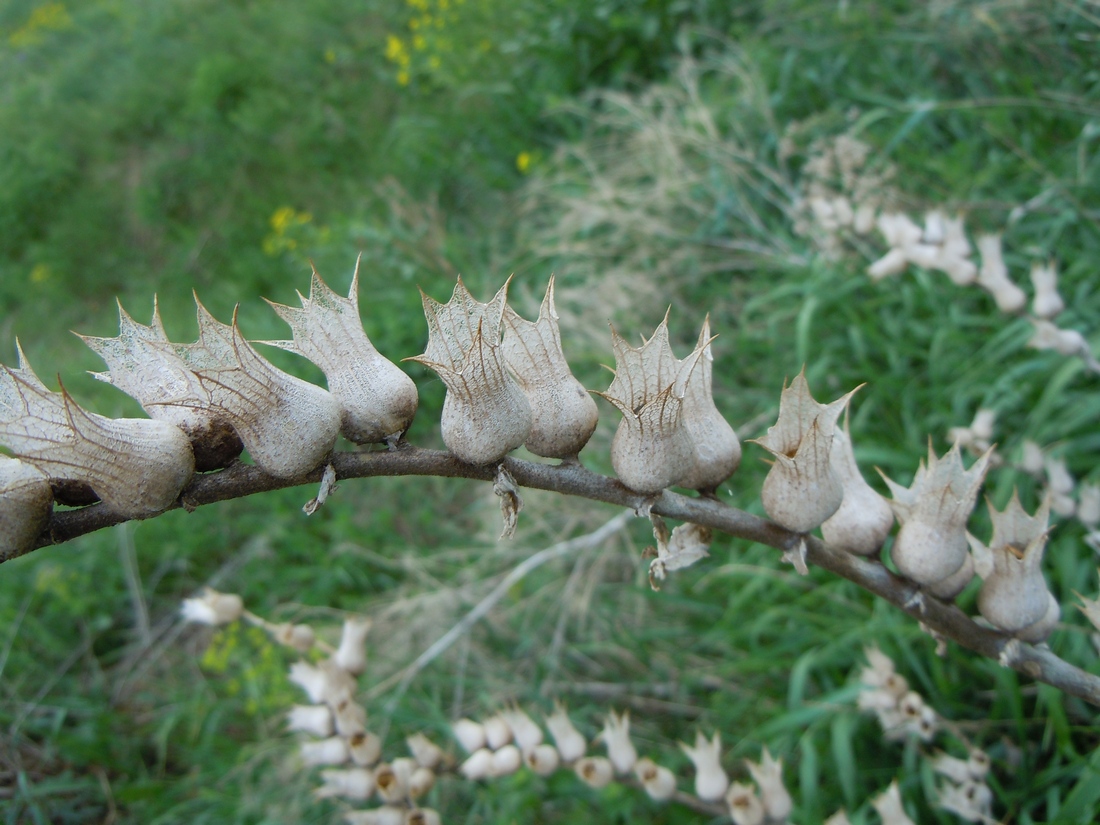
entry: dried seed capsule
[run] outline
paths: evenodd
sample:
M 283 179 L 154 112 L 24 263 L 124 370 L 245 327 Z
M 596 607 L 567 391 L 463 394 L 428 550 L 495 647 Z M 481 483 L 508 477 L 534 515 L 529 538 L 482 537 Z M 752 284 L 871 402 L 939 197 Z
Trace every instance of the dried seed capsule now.
M 613 468 L 624 485 L 638 493 L 653 494 L 679 482 L 693 465 L 693 445 L 682 420 L 684 388 L 680 379 L 681 369 L 669 346 L 666 315 L 652 337 L 639 348 L 632 347 L 612 328 L 612 343 L 616 358 L 615 378 L 606 393 L 599 393 L 619 410 L 623 416 L 612 443 L 611 458 Z
M 607 754 L 617 774 L 622 775 L 628 774 L 633 768 L 638 758 L 636 750 L 630 738 L 629 729 L 630 723 L 629 712 L 624 712 L 621 716 L 611 711 L 606 718 L 604 728 L 596 738 L 603 741 L 607 749 Z
M 713 491 L 736 471 L 741 461 L 742 451 L 737 435 L 715 406 L 712 391 L 712 368 L 711 335 L 708 315 L 704 322 L 695 351 L 680 363 L 683 373 L 679 378 L 684 387 L 682 422 L 692 443 L 694 458 L 691 471 L 680 482 L 680 486 L 705 491 Z
M 268 302 L 280 317 L 292 327 L 293 341 L 263 341 L 301 355 L 320 367 L 340 408 L 342 434 L 351 441 L 358 444 L 397 440 L 411 424 L 418 405 L 417 389 L 411 379 L 395 365 L 380 354 L 366 335 L 359 315 L 358 296 L 359 260 L 357 261 L 348 298 L 343 298 L 330 289 L 313 269 L 309 298 L 298 295 L 303 307 L 299 308 Z
M 0 455 L 0 562 L 23 554 L 33 549 L 37 537 L 49 523 L 53 500 L 49 479 L 43 472 L 30 465 L 19 460 Z
M 836 424 L 852 393 L 826 405 L 816 402 L 810 394 L 804 370 L 782 392 L 778 422 L 768 430 L 765 438 L 753 440 L 771 453 L 776 459 L 764 482 L 761 497 L 765 512 L 780 525 L 796 532 L 805 533 L 820 525 L 838 510 L 843 500 L 843 488 L 831 460 L 832 442 Z
M 707 740 L 701 731 L 697 731 L 694 747 L 681 742 L 680 747 L 692 762 L 695 769 L 694 789 L 697 796 L 704 801 L 717 801 L 724 797 L 729 785 L 728 777 L 720 763 L 721 742 L 719 733 L 715 732 L 711 740 Z
M 194 459 L 190 443 L 179 428 L 163 421 L 144 419 L 111 419 L 82 410 L 63 388 L 59 394 L 49 391 L 32 371 L 20 349 L 18 370 L 0 366 L 0 442 L 8 446 L 16 456 L 34 466 L 51 479 L 75 481 L 89 485 L 108 507 L 128 518 L 145 518 L 159 513 L 171 506 L 194 473 Z
M 747 767 L 760 789 L 762 803 L 769 820 L 777 822 L 785 821 L 790 814 L 793 806 L 792 799 L 783 782 L 782 775 L 782 759 L 775 760 L 765 746 L 759 764 L 746 759 Z
M 585 754 L 587 745 L 584 736 L 575 728 L 562 704 L 556 702 L 554 714 L 546 718 L 546 725 L 554 739 L 563 762 L 570 763 L 582 758 Z
M 505 360 L 528 399 L 532 412 L 532 427 L 524 445 L 536 455 L 553 458 L 569 458 L 577 455 L 595 431 L 598 414 L 594 400 L 572 375 L 561 347 L 558 319 L 554 304 L 554 279 L 552 275 L 537 320 L 534 324 L 522 318 L 509 307 L 505 309 L 504 319 L 506 328 L 502 349 Z
M 993 533 L 989 549 L 992 555 L 993 570 L 984 581 L 978 597 L 978 607 L 983 617 L 1001 630 L 1017 633 L 1046 619 L 1045 627 L 1033 627 L 1029 635 L 1037 636 L 1045 629 L 1048 634 L 1061 613 L 1054 601 L 1054 612 L 1050 618 L 1052 597 L 1043 578 L 1040 567 L 1046 543 L 1050 508 L 1049 498 L 1045 500 L 1034 516 L 1027 515 L 1015 493 L 1004 511 L 998 512 L 990 505 Z
M 421 293 L 429 331 L 428 345 L 423 355 L 408 359 L 422 363 L 435 371 L 447 386 L 441 421 L 441 434 L 448 449 L 461 460 L 473 464 L 495 463 L 526 441 L 532 427 L 532 412 L 526 396 L 506 369 L 500 345 L 501 327 L 508 285 L 504 285 L 488 304 L 477 303 L 459 278 L 449 303 L 443 305 Z
M 992 455 L 992 450 L 987 451 L 968 471 L 963 466 L 960 449 L 957 443 L 941 458 L 936 457 L 930 446 L 927 467 L 921 466 L 909 490 L 886 479 L 895 496 L 894 511 L 902 525 L 894 542 L 890 555 L 902 574 L 921 585 L 931 587 L 958 574 L 967 562 L 969 546 L 966 537 L 966 524 Z
M 830 462 L 840 481 L 843 491 L 843 498 L 839 509 L 821 525 L 822 536 L 829 544 L 858 555 L 873 555 L 879 551 L 894 522 L 894 516 L 888 502 L 868 485 L 858 468 L 847 427 L 834 430 Z
M 231 326 L 218 322 L 196 298 L 200 340 L 193 344 L 174 346 L 175 352 L 198 378 L 198 389 L 187 397 L 162 403 L 167 406 L 204 410 L 231 423 L 255 463 L 268 473 L 279 478 L 294 478 L 317 468 L 332 451 L 339 433 L 340 409 L 332 394 L 321 388 L 285 373 L 260 356 L 242 335 L 236 321 L 236 310 Z
M 649 796 L 656 801 L 666 801 L 672 798 L 676 790 L 676 782 L 675 775 L 667 768 L 657 764 L 647 757 L 637 761 L 634 766 L 634 774 L 641 783 Z
M 179 427 L 190 439 L 195 456 L 196 469 L 200 472 L 223 468 L 238 457 L 243 449 L 241 441 L 229 422 L 208 410 L 183 406 L 172 406 L 171 402 L 196 397 L 202 393 L 199 379 L 176 353 L 168 339 L 159 315 L 159 308 L 155 299 L 151 326 L 139 324 L 130 317 L 119 302 L 119 335 L 113 339 L 78 335 L 84 343 L 106 362 L 108 373 L 91 373 L 95 378 L 113 385 L 139 402 L 151 418 L 166 421 Z

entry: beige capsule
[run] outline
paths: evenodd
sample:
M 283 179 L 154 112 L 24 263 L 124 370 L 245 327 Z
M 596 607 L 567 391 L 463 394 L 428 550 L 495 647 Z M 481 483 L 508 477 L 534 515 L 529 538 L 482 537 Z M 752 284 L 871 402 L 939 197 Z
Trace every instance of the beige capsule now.
M 989 505 L 994 530 L 989 549 L 992 556 L 993 569 L 983 582 L 978 597 L 978 608 L 983 617 L 997 628 L 1016 634 L 1047 619 L 1043 626 L 1034 627 L 1029 635 L 1046 637 L 1040 631 L 1044 629 L 1049 633 L 1061 612 L 1054 601 L 1055 615 L 1051 609 L 1052 598 L 1041 572 L 1041 564 L 1047 539 L 1050 508 L 1050 498 L 1045 499 L 1033 517 L 1026 514 L 1014 490 L 1013 497 L 1003 511 L 999 512 Z
M 675 795 L 676 789 L 676 779 L 671 770 L 655 763 L 652 759 L 642 758 L 636 762 L 633 768 L 634 775 L 643 786 L 648 796 L 656 801 L 667 801 Z
M 560 754 L 554 746 L 547 744 L 540 744 L 524 753 L 524 763 L 536 774 L 542 776 L 548 776 L 554 773 L 559 767 L 561 763 Z
M 214 411 L 193 406 L 172 406 L 173 402 L 183 402 L 203 395 L 200 380 L 176 353 L 165 332 L 155 297 L 152 323 L 148 326 L 136 322 L 119 303 L 119 336 L 112 338 L 77 336 L 109 366 L 106 373 L 90 373 L 97 379 L 113 385 L 139 402 L 150 417 L 176 425 L 188 436 L 194 450 L 196 469 L 201 472 L 223 468 L 238 457 L 243 449 L 241 440 L 227 419 L 216 415 Z
M 505 308 L 504 318 L 505 328 L 502 350 L 506 363 L 526 395 L 532 409 L 532 427 L 524 446 L 534 454 L 550 458 L 574 458 L 588 441 L 597 426 L 598 413 L 595 402 L 571 372 L 562 350 L 554 299 L 554 277 L 551 276 L 538 318 L 534 323 L 525 320 L 509 307 Z
M 546 725 L 554 740 L 561 757 L 562 762 L 571 764 L 585 755 L 587 745 L 585 738 L 575 727 L 570 719 L 564 706 L 556 701 L 553 715 L 546 718 Z
M 237 324 L 236 309 L 232 324 L 219 323 L 195 297 L 200 337 L 194 344 L 174 345 L 174 350 L 198 378 L 199 388 L 191 397 L 163 403 L 167 406 L 204 410 L 231 423 L 254 462 L 267 473 L 278 478 L 298 477 L 320 466 L 334 448 L 340 427 L 340 409 L 334 397 L 326 390 L 281 371 L 261 356 L 244 338 Z
M 683 742 L 679 743 L 681 749 L 691 761 L 695 771 L 694 788 L 696 796 L 705 801 L 717 801 L 725 797 L 729 784 L 729 779 L 721 764 L 721 745 L 720 734 L 716 731 L 709 741 L 701 731 L 697 731 L 694 746 L 690 746 Z
M 819 526 L 839 509 L 844 493 L 839 476 L 832 463 L 832 442 L 837 422 L 855 390 L 829 404 L 821 404 L 812 398 L 803 370 L 781 394 L 779 417 L 775 425 L 769 428 L 764 438 L 753 440 L 776 458 L 762 486 L 761 497 L 766 514 L 775 522 L 792 531 L 805 533 Z
M 421 293 L 429 331 L 428 343 L 424 354 L 409 359 L 423 364 L 436 372 L 447 387 L 441 419 L 441 435 L 446 446 L 457 458 L 471 464 L 493 464 L 527 441 L 532 425 L 532 410 L 525 394 L 506 369 L 500 344 L 502 323 L 508 284 L 504 285 L 488 304 L 476 301 L 459 278 L 449 303 L 441 304 Z
M 0 562 L 22 555 L 33 549 L 37 538 L 49 523 L 52 510 L 53 498 L 48 477 L 41 471 L 29 464 L 0 454 Z
M 690 472 L 680 482 L 681 486 L 711 493 L 735 472 L 741 462 L 742 450 L 736 433 L 718 410 L 713 400 L 712 385 L 712 356 L 709 314 L 705 319 L 695 351 L 680 363 L 683 374 L 679 377 L 684 389 L 682 421 L 692 444 L 694 458 Z
M 793 801 L 783 782 L 782 774 L 783 760 L 773 758 L 765 745 L 759 764 L 746 759 L 746 764 L 751 775 L 760 789 L 762 803 L 769 820 L 776 822 L 786 821 L 793 807 Z
M 843 491 L 843 498 L 839 509 L 821 525 L 822 537 L 830 544 L 853 554 L 869 556 L 876 554 L 881 548 L 894 523 L 894 516 L 888 502 L 870 487 L 862 475 L 856 462 L 847 424 L 834 430 L 830 462 L 840 481 Z
M 574 765 L 574 771 L 581 780 L 594 789 L 601 789 L 610 784 L 614 777 L 614 770 L 609 760 L 603 757 L 584 757 L 576 761 Z
M 173 505 L 194 473 L 194 458 L 189 441 L 179 428 L 163 421 L 147 419 L 111 419 L 82 410 L 63 388 L 59 394 L 49 391 L 31 369 L 20 348 L 18 370 L 0 366 L 0 443 L 9 447 L 16 456 L 35 467 L 52 480 L 86 483 L 108 507 L 127 518 L 144 518 L 158 514 Z
M 612 465 L 623 485 L 639 493 L 654 494 L 681 481 L 693 465 L 694 449 L 682 417 L 684 392 L 681 365 L 673 356 L 669 343 L 666 317 L 641 348 L 631 347 L 612 326 L 612 343 L 616 359 L 615 378 L 606 392 L 599 394 L 615 406 L 623 416 L 612 442 L 611 453 Z
M 967 562 L 969 546 L 966 536 L 966 525 L 992 456 L 992 449 L 988 450 L 967 470 L 963 465 L 959 444 L 957 443 L 942 457 L 937 457 L 929 444 L 928 464 L 919 470 L 911 487 L 901 494 L 900 507 L 895 507 L 895 512 L 902 523 L 891 550 L 891 557 L 903 575 L 923 586 L 934 586 L 959 573 Z M 905 490 L 891 482 L 891 490 Z
M 329 390 L 340 406 L 342 434 L 354 443 L 395 442 L 411 424 L 418 405 L 417 387 L 405 373 L 379 353 L 364 331 L 359 313 L 358 292 L 360 260 L 357 260 L 349 295 L 344 299 L 327 286 L 314 268 L 308 298 L 298 294 L 301 308 L 267 302 L 292 329 L 293 340 L 263 342 L 301 355 L 317 365 L 325 375 Z

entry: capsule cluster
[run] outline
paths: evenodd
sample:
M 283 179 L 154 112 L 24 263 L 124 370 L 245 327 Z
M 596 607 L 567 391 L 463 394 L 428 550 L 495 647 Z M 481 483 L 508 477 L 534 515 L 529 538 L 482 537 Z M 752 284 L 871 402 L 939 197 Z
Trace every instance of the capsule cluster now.
M 948 731 L 961 741 L 966 752 L 965 759 L 942 751 L 927 755 L 932 771 L 942 780 L 936 791 L 936 805 L 970 822 L 991 822 L 994 796 L 986 781 L 992 762 L 987 753 L 969 742 L 956 727 L 940 717 L 918 692 L 911 689 L 906 679 L 897 672 L 893 661 L 877 648 L 868 648 L 865 652 L 869 664 L 860 670 L 859 681 L 862 689 L 858 699 L 859 709 L 875 714 L 888 741 L 916 740 L 924 744 L 931 743 L 939 732 Z M 881 794 L 871 801 L 885 825 L 912 825 L 913 821 L 905 812 L 896 780 Z
M 374 349 L 361 327 L 357 302 L 358 269 L 348 300 L 335 295 L 314 272 L 310 295 L 301 310 L 275 305 L 276 311 L 291 324 L 295 340 L 275 343 L 314 360 L 327 376 L 328 391 L 275 368 L 245 339 L 236 322 L 221 323 L 196 299 L 199 339 L 179 345 L 168 340 L 155 303 L 151 324 L 139 324 L 119 306 L 119 335 L 113 338 L 81 337 L 107 364 L 108 372 L 92 374 L 137 399 L 149 419 L 111 419 L 83 410 L 65 390 L 51 392 L 32 370 L 20 348 L 17 368 L 0 367 L 0 441 L 15 457 L 0 456 L 0 525 L 0 561 L 30 550 L 47 522 L 54 500 L 75 506 L 99 500 L 125 518 L 147 518 L 175 506 L 194 473 L 224 468 L 246 450 L 255 464 L 275 478 L 297 478 L 324 464 L 341 434 L 356 443 L 395 440 L 408 428 L 417 407 L 417 394 L 413 382 Z
M 639 786 L 653 801 L 662 802 L 689 797 L 724 809 L 734 825 L 776 825 L 786 822 L 794 806 L 782 777 L 782 760 L 775 760 L 765 747 L 760 762 L 744 761 L 752 783 L 732 782 L 721 762 L 721 739 L 717 732 L 709 739 L 698 731 L 693 745 L 680 742 L 680 748 L 692 763 L 693 776 L 690 793 L 679 791 L 676 773 L 649 756 L 640 756 L 630 736 L 630 713 L 610 711 L 593 742 L 601 744 L 606 754 L 588 754 L 588 742 L 575 726 L 560 703 L 544 723 L 554 742 L 545 742 L 542 727 L 516 707 L 499 713 L 482 722 L 462 718 L 453 725 L 454 736 L 469 755 L 458 769 L 467 780 L 488 780 L 513 773 L 524 767 L 543 777 L 561 770 L 570 770 L 587 786 L 599 790 L 617 781 Z
M 326 464 L 340 434 L 354 443 L 396 443 L 408 428 L 418 405 L 414 382 L 373 347 L 359 319 L 357 264 L 348 298 L 335 294 L 314 270 L 308 298 L 299 294 L 300 307 L 271 304 L 292 329 L 293 339 L 268 342 L 311 359 L 326 374 L 327 390 L 283 372 L 261 356 L 234 321 L 221 323 L 196 299 L 199 339 L 183 345 L 169 341 L 155 304 L 151 324 L 136 323 L 120 306 L 120 333 L 114 338 L 82 337 L 109 367 L 98 377 L 136 398 L 150 418 L 112 420 L 81 409 L 65 390 L 50 392 L 19 353 L 19 367 L 0 369 L 0 443 L 15 454 L 0 461 L 0 560 L 27 551 L 46 527 L 54 498 L 69 504 L 98 500 L 127 518 L 145 518 L 174 506 L 195 472 L 224 468 L 246 449 L 253 462 L 276 479 L 297 479 Z M 778 421 L 756 442 L 773 457 L 761 491 L 762 508 L 778 525 L 803 536 L 816 529 L 835 548 L 872 558 L 883 548 L 895 518 L 901 525 L 889 553 L 896 568 L 924 594 L 951 600 L 978 574 L 983 580 L 978 609 L 993 626 L 1027 641 L 1043 641 L 1061 613 L 1039 570 L 1045 544 L 1049 508 L 1075 508 L 1072 479 L 1054 459 L 1044 460 L 1052 498 L 1033 519 L 1023 514 L 1018 501 L 999 514 L 989 548 L 966 532 L 969 515 L 994 456 L 990 413 L 951 433 L 956 444 L 941 458 L 931 450 L 907 488 L 886 477 L 893 499 L 887 502 L 867 484 L 858 467 L 849 431 L 839 422 L 855 390 L 827 404 L 814 400 L 804 370 L 781 390 Z M 471 464 L 494 465 L 522 444 L 537 455 L 573 463 L 597 426 L 597 405 L 573 375 L 562 352 L 552 277 L 536 321 L 527 321 L 507 305 L 508 281 L 486 304 L 475 299 L 460 278 L 445 305 L 421 293 L 429 337 L 425 351 L 414 359 L 435 371 L 447 387 L 440 424 L 443 441 L 456 458 Z M 622 413 L 611 446 L 611 463 L 622 485 L 640 496 L 639 511 L 646 511 L 664 488 L 678 485 L 710 495 L 739 468 L 741 441 L 714 405 L 712 393 L 713 337 L 706 318 L 693 350 L 682 360 L 671 351 L 668 313 L 650 337 L 634 347 L 612 327 L 614 378 L 602 396 Z M 697 525 L 682 525 L 670 533 L 655 521 L 656 557 L 649 567 L 652 584 L 706 556 L 711 536 Z M 961 222 L 931 216 L 922 240 L 905 241 L 906 260 L 951 260 L 960 273 L 969 253 Z M 510 535 L 521 504 L 516 485 L 503 466 L 498 466 L 497 486 Z M 1035 313 L 1049 317 L 1058 310 L 1053 270 L 1042 268 Z M 1081 491 L 1082 518 L 1100 521 L 1100 496 Z M 807 573 L 804 538 L 784 556 Z M 909 238 L 909 224 L 897 217 L 891 226 Z M 311 511 L 335 481 L 330 471 Z M 962 447 L 981 454 L 967 469 Z
M 709 318 L 705 320 L 695 349 L 684 360 L 676 359 L 670 347 L 667 314 L 652 336 L 639 347 L 632 347 L 612 326 L 612 345 L 616 361 L 615 378 L 603 396 L 623 414 L 611 446 L 611 463 L 623 484 L 640 493 L 653 494 L 673 484 L 711 493 L 738 468 L 741 458 L 741 445 L 734 431 L 715 408 L 711 388 L 712 360 Z
M 346 812 L 345 820 L 353 825 L 437 825 L 442 821 L 436 810 L 419 806 L 419 802 L 435 784 L 437 774 L 447 766 L 444 751 L 421 733 L 406 738 L 408 755 L 384 761 L 382 738 L 368 727 L 367 711 L 356 699 L 359 677 L 367 668 L 365 641 L 370 629 L 370 620 L 355 618 L 345 620 L 337 648 L 331 648 L 318 640 L 312 628 L 305 624 L 271 623 L 245 610 L 240 596 L 207 589 L 198 597 L 183 601 L 182 616 L 187 621 L 219 627 L 242 619 L 265 629 L 275 641 L 305 656 L 319 649 L 325 657 L 315 664 L 302 660 L 292 664 L 288 678 L 305 692 L 309 704 L 294 705 L 287 715 L 287 730 L 302 736 L 297 754 L 306 768 L 320 768 L 321 785 L 313 791 L 316 799 L 338 798 L 353 803 L 376 803 L 374 807 Z

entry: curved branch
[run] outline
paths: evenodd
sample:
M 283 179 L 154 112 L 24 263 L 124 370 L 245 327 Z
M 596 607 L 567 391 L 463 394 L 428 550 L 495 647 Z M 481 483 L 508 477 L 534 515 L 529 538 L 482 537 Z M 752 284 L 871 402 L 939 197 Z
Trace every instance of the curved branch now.
M 654 497 L 643 497 L 625 487 L 618 480 L 594 473 L 576 461 L 552 465 L 507 457 L 502 464 L 520 486 L 557 492 L 641 511 L 648 507 L 658 515 L 705 526 L 787 552 L 805 541 L 808 561 L 846 579 L 884 599 L 915 618 L 935 634 L 1100 707 L 1100 678 L 1069 664 L 1045 648 L 1036 647 L 980 625 L 955 606 L 920 592 L 914 584 L 896 575 L 879 562 L 834 549 L 817 538 L 793 533 L 771 522 L 709 498 L 690 497 L 666 490 Z M 474 466 L 460 461 L 448 452 L 418 448 L 406 444 L 389 452 L 336 452 L 330 459 L 339 479 L 385 476 L 438 476 L 493 481 L 498 469 L 491 465 Z M 323 468 L 293 479 L 276 479 L 254 466 L 238 463 L 222 471 L 195 476 L 174 506 L 188 509 L 262 492 L 320 482 Z M 77 537 L 128 520 L 100 503 L 79 509 L 55 512 L 48 527 L 39 538 L 35 548 L 62 543 Z

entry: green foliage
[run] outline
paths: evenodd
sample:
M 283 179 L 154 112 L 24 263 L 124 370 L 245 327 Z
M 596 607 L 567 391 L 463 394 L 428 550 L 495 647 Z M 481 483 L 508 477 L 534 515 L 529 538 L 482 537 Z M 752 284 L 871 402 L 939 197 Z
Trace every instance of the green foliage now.
M 940 205 L 966 212 L 972 229 L 1005 229 L 1006 258 L 1017 279 L 1033 260 L 1057 258 L 1068 308 L 1059 322 L 1089 334 L 1100 328 L 1100 300 L 1091 268 L 1098 259 L 1095 28 L 1083 3 L 822 4 L 805 0 L 530 2 L 236 2 L 103 0 L 76 5 L 7 3 L 0 18 L 0 327 L 9 364 L 16 333 L 44 377 L 62 369 L 67 387 L 97 412 L 134 414 L 133 405 L 77 372 L 100 367 L 64 330 L 110 334 L 116 294 L 142 320 L 156 291 L 172 337 L 193 337 L 191 289 L 223 320 L 238 300 L 248 337 L 281 337 L 285 331 L 257 298 L 287 302 L 306 285 L 310 259 L 336 289 L 346 288 L 355 255 L 362 250 L 364 325 L 381 350 L 394 360 L 421 352 L 426 335 L 416 288 L 445 299 L 458 272 L 483 299 L 513 270 L 517 309 L 533 310 L 551 270 L 559 273 L 565 350 L 586 387 L 606 388 L 606 319 L 631 336 L 650 331 L 671 301 L 674 345 L 686 353 L 708 310 L 715 330 L 717 404 L 743 437 L 759 436 L 774 418 L 781 384 L 805 364 L 816 395 L 831 399 L 863 381 L 850 422 L 861 465 L 907 481 L 924 451 L 983 407 L 997 409 L 1000 452 L 1014 460 L 1024 437 L 1054 447 L 1079 478 L 1095 477 L 1097 384 L 1076 361 L 1027 349 L 1028 324 L 998 313 L 989 297 L 917 268 L 882 286 L 862 274 L 878 240 L 830 259 L 794 229 L 801 176 L 816 140 L 847 132 L 871 144 L 873 164 L 895 163 L 898 205 L 914 212 Z M 992 753 L 998 816 L 1009 822 L 1092 821 L 1098 814 L 1095 716 L 1089 708 L 952 647 L 938 660 L 931 640 L 895 609 L 817 571 L 801 579 L 765 549 L 720 536 L 708 560 L 649 593 L 639 558 L 646 527 L 531 574 L 463 641 L 396 694 L 400 671 L 527 554 L 605 519 L 605 509 L 531 493 L 515 544 L 497 544 L 496 500 L 475 485 L 431 478 L 348 481 L 312 519 L 299 514 L 307 490 L 284 491 L 102 532 L 0 568 L 0 763 L 3 822 L 220 822 L 333 822 L 339 807 L 312 801 L 313 775 L 293 768 L 282 714 L 298 693 L 284 678 L 289 655 L 249 630 L 200 633 L 177 624 L 178 601 L 204 583 L 241 593 L 248 608 L 271 619 L 334 627 L 346 610 L 375 617 L 365 691 L 373 720 L 390 719 L 390 739 L 421 728 L 445 742 L 447 720 L 516 699 L 533 712 L 565 698 L 586 735 L 595 735 L 609 706 L 632 709 L 638 749 L 689 775 L 675 741 L 718 728 L 734 772 L 765 743 L 785 759 L 798 822 L 818 822 L 843 804 L 856 822 L 877 822 L 865 802 L 896 776 L 921 821 L 953 821 L 928 803 L 932 779 L 914 747 L 883 742 L 874 722 L 853 710 L 864 645 L 880 644 L 921 694 Z M 678 822 L 704 819 L 620 788 L 591 792 L 569 776 L 521 776 L 483 786 L 443 781 L 428 799 L 450 819 L 487 822 L 584 820 Z M 1072 591 L 1095 591 L 1095 562 L 1070 521 L 1055 532 L 1045 570 L 1065 613 L 1051 646 L 1066 659 L 1096 671 L 1098 657 L 1072 604 Z M 413 441 L 433 445 L 443 389 L 428 371 L 407 364 L 422 393 Z M 743 469 L 719 495 L 754 511 L 765 467 L 748 445 Z M 685 139 L 679 169 L 639 162 L 654 123 Z M 1000 507 L 1016 485 L 1031 508 L 1036 482 L 1007 466 L 991 474 L 986 493 Z M 584 462 L 605 472 L 613 417 L 607 406 Z M 589 223 L 565 221 L 579 203 L 607 208 Z M 681 52 L 694 58 L 701 79 L 692 102 Z M 317 379 L 294 357 L 270 353 L 282 367 Z M 712 133 L 686 115 L 711 114 Z M 959 601 L 973 612 L 974 586 Z M 987 536 L 980 511 L 971 528 Z

